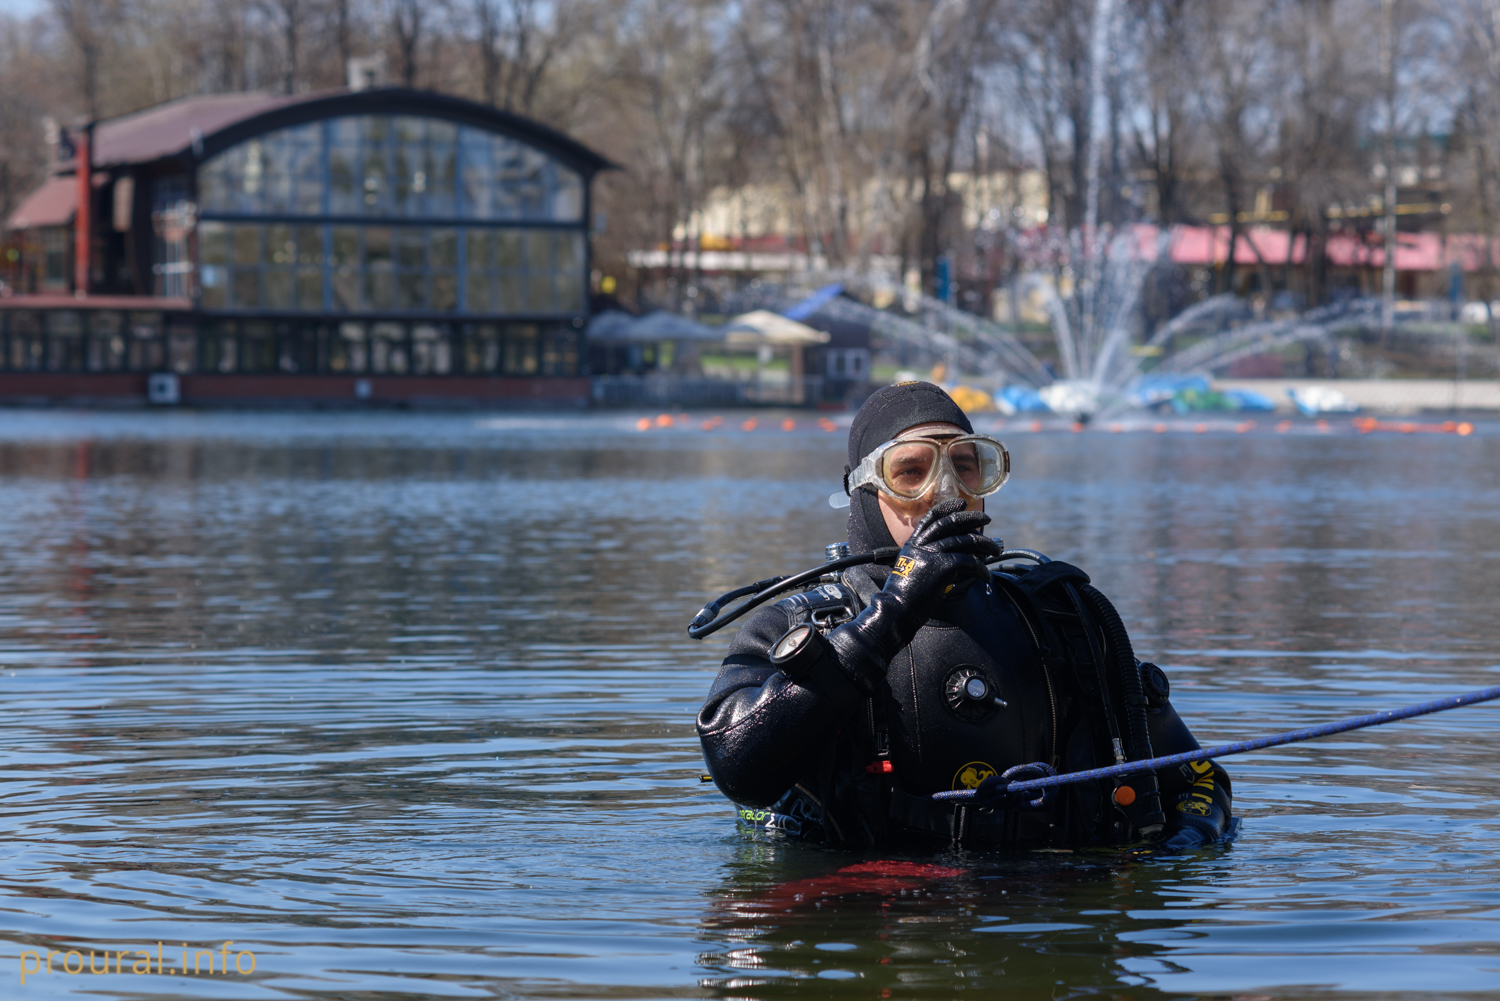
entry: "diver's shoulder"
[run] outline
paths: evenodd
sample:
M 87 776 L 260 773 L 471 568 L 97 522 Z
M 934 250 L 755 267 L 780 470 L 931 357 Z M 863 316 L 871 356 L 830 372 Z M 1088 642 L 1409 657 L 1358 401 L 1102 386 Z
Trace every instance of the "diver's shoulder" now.
M 1051 559 L 1036 550 L 1007 550 L 1002 556 L 1000 563 L 992 568 L 992 573 L 1015 581 L 1017 585 L 1027 592 L 1034 593 L 1060 583 L 1071 583 L 1075 585 L 1090 584 L 1092 579 L 1083 569 L 1069 562 Z

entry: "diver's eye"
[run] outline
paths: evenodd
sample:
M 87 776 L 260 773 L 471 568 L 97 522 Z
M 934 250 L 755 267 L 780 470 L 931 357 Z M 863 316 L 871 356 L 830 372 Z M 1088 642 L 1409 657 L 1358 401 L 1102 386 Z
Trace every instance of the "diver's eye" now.
M 891 476 L 894 483 L 900 485 L 917 485 L 927 476 L 927 469 L 925 465 L 914 462 L 908 462 L 901 465 L 892 470 Z
M 962 444 L 954 448 L 949 454 L 949 460 L 957 477 L 967 487 L 976 488 L 980 479 L 980 463 L 975 446 L 971 444 Z
M 920 488 L 930 475 L 937 454 L 929 444 L 913 443 L 900 445 L 888 454 L 884 463 L 884 476 L 889 487 L 899 492 L 913 493 Z

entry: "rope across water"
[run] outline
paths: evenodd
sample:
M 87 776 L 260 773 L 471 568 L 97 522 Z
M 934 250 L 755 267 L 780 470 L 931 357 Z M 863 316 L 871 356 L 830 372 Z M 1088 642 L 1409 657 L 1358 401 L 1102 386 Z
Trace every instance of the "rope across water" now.
M 1493 700 L 1500 699 L 1500 685 L 1405 707 L 1254 739 L 1110 766 L 1016 782 L 1007 786 L 1005 791 L 1015 794 L 1095 780 L 1115 778 L 1168 767 L 1309 740 L 1342 732 L 1373 726 Z M 975 789 L 933 793 L 933 800 L 965 800 L 976 796 Z

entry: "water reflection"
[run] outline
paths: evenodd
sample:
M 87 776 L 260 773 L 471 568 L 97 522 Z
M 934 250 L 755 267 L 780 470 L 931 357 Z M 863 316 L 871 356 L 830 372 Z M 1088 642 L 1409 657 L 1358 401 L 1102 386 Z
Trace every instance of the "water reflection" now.
M 1155 922 L 1133 918 L 1131 912 L 1166 908 L 1167 889 L 1183 867 L 1192 866 L 1198 879 L 1213 878 L 1222 849 L 1192 859 L 1143 864 L 1121 852 L 1033 853 L 1005 856 L 952 853 L 936 858 L 850 859 L 782 844 L 759 844 L 740 851 L 728 881 L 715 891 L 703 926 L 719 948 L 699 958 L 715 975 L 701 981 L 718 995 L 764 998 L 802 996 L 810 979 L 834 983 L 819 991 L 837 997 L 839 981 L 851 997 L 917 997 L 930 992 L 1007 991 L 1029 996 L 1078 995 L 1149 983 L 1139 971 L 1170 969 L 1164 948 L 1148 943 L 1129 944 L 1130 934 L 1155 927 L 1182 928 L 1182 920 Z

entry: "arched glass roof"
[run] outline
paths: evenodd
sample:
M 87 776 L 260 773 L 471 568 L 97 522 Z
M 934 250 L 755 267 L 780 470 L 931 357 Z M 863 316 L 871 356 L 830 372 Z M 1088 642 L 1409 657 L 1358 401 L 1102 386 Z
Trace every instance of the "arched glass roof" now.
M 335 117 L 269 132 L 242 142 L 207 160 L 198 172 L 198 205 L 201 216 L 321 217 L 402 220 L 583 224 L 583 185 L 581 175 L 532 146 L 501 134 L 432 117 L 370 114 Z

